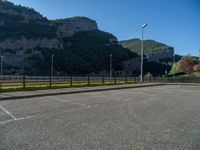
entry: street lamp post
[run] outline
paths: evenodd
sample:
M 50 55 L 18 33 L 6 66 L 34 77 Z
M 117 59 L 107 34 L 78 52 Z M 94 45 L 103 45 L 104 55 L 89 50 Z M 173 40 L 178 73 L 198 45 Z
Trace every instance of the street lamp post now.
M 147 24 L 143 24 L 141 28 L 142 37 L 141 44 L 141 73 L 140 77 L 141 75 L 140 79 L 141 85 L 143 82 L 143 57 L 144 53 L 143 55 L 144 51 L 143 41 L 144 37 L 144 28 L 147 27 Z
M 175 63 L 175 53 L 174 51 L 173 58 L 173 68 L 174 66 L 173 75 L 173 79 L 175 79 L 175 70 L 176 72 Z
M 54 55 L 52 53 L 51 58 L 51 79 L 53 76 L 53 72 L 54 60 Z
M 110 82 L 112 79 L 112 54 L 110 54 Z
M 200 48 L 199 50 L 199 62 L 200 60 Z
M 1 56 L 1 77 L 3 74 L 3 56 Z

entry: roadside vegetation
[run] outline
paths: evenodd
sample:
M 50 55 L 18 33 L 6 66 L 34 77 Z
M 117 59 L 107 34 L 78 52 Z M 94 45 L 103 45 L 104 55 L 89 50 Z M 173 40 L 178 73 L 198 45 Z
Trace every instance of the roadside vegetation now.
M 34 90 L 41 89 L 48 89 L 53 87 L 54 88 L 76 87 L 95 86 L 111 85 L 118 84 L 118 85 L 122 84 L 126 84 L 137 83 L 134 81 L 115 81 L 117 82 L 113 81 L 105 81 L 104 83 L 100 82 L 90 82 L 88 85 L 88 82 L 73 83 L 72 85 L 68 83 L 69 84 L 63 83 L 54 83 L 50 85 L 51 84 L 41 84 L 43 83 L 36 85 L 25 85 L 25 88 L 23 85 L 19 85 L 13 86 L 15 85 L 7 86 L 0 86 L 0 91 L 12 91 L 25 90 L 25 89 L 29 90 L 36 89 Z
M 188 55 L 189 56 L 182 57 L 182 59 L 180 60 L 172 66 L 171 70 L 169 74 L 171 75 L 176 74 L 183 74 L 187 76 L 200 77 L 200 58 L 199 60 L 192 57 Z

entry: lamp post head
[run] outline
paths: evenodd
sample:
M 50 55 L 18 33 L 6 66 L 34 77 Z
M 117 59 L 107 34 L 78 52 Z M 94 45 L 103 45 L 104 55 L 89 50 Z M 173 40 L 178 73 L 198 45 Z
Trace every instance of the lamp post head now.
M 144 28 L 147 27 L 147 24 L 144 24 L 140 27 Z

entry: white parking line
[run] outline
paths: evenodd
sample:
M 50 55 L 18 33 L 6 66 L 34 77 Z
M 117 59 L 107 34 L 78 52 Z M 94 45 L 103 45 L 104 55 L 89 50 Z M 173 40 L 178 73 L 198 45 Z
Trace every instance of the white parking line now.
M 52 99 L 58 100 L 68 103 L 79 105 L 87 107 L 92 107 L 90 106 L 82 103 L 74 102 L 73 102 L 65 100 L 55 97 L 49 97 Z
M 24 120 L 25 119 L 29 119 L 33 117 L 34 116 L 29 116 L 27 117 L 21 118 L 17 118 L 3 121 L 0 122 L 0 125 L 2 125 L 10 122 Z
M 150 97 L 157 96 L 157 94 L 151 94 Z
M 7 110 L 2 106 L 0 106 L 0 108 L 12 118 L 14 119 L 18 119 L 13 115 Z
M 6 109 L 2 106 L 0 106 L 0 110 L 1 109 L 13 119 L 2 121 L 1 120 L 0 125 L 5 124 L 10 122 L 23 120 L 26 119 L 32 118 L 34 116 L 30 116 L 22 118 L 18 118 L 16 117 Z
M 58 98 L 54 97 L 50 97 L 51 99 L 58 100 L 65 102 L 66 102 L 68 101 Z

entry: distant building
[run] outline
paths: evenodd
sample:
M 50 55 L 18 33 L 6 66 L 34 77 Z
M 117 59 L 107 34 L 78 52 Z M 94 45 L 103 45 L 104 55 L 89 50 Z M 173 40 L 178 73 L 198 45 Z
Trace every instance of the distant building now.
M 200 64 L 196 64 L 198 65 L 194 65 L 193 70 L 194 72 L 199 71 L 200 71 Z

